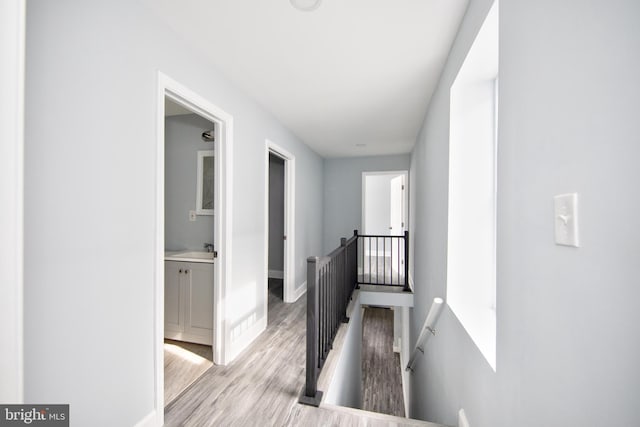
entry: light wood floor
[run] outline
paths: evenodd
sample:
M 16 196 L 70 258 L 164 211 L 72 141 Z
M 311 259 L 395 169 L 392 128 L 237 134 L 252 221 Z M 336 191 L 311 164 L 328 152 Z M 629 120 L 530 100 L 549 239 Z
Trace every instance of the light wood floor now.
M 205 372 L 213 365 L 213 360 L 212 347 L 198 344 L 177 341 L 165 339 L 164 346 L 164 390 L 165 406 L 173 401 L 176 397 L 193 383 Z
M 403 417 L 405 415 L 401 377 L 401 369 L 399 355 L 393 352 L 393 310 L 382 308 L 365 307 L 363 322 L 362 365 L 362 409 L 375 412 Z
M 306 298 L 302 297 L 296 303 L 286 304 L 270 293 L 268 327 L 234 362 L 227 366 L 214 366 L 168 406 L 165 409 L 165 426 L 172 426 L 347 426 L 369 426 L 373 427 L 393 425 L 400 427 L 417 425 L 414 420 L 399 420 L 379 419 L 373 414 L 355 410 L 316 408 L 299 404 L 298 398 L 304 382 L 306 314 Z

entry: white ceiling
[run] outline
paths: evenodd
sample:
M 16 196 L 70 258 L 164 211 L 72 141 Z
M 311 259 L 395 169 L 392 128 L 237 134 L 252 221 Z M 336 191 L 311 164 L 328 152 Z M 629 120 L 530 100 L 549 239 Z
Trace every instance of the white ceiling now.
M 335 157 L 407 153 L 412 149 L 429 101 L 469 0 L 325 0 L 314 12 L 299 12 L 285 0 L 144 0 L 172 29 L 206 56 L 235 84 L 253 97 L 314 150 L 324 157 Z

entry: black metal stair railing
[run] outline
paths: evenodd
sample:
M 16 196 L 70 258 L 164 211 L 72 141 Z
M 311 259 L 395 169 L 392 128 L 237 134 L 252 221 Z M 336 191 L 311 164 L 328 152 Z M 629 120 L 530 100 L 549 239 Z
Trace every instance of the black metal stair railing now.
M 358 280 L 359 284 L 391 286 L 402 286 L 404 291 L 410 291 L 408 279 L 409 263 L 409 234 L 406 230 L 404 235 L 393 236 L 385 235 L 358 235 Z
M 326 257 L 309 257 L 307 267 L 307 346 L 306 379 L 305 388 L 300 398 L 301 403 L 318 406 L 322 397 L 322 392 L 317 390 L 317 379 L 331 348 L 340 323 L 348 321 L 346 314 L 347 307 L 352 294 L 357 285 L 357 245 L 358 235 L 356 230 L 350 239 L 342 238 L 340 246 Z
M 299 402 L 319 407 L 323 393 L 317 389 L 317 380 L 332 345 L 340 324 L 348 321 L 346 311 L 353 292 L 361 284 L 370 284 L 402 287 L 406 291 L 410 291 L 408 280 L 408 268 L 409 236 L 407 231 L 403 236 L 358 235 L 358 230 L 354 230 L 354 234 L 350 239 L 342 238 L 340 246 L 325 257 L 309 257 L 307 261 L 307 326 L 306 383 Z

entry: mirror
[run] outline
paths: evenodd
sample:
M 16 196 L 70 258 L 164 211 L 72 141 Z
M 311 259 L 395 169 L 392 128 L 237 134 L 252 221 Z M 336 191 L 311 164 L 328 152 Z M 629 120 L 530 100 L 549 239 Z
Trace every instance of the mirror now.
M 197 185 L 196 208 L 196 213 L 199 215 L 214 215 L 214 189 L 215 167 L 215 154 L 214 150 L 202 150 L 197 152 Z

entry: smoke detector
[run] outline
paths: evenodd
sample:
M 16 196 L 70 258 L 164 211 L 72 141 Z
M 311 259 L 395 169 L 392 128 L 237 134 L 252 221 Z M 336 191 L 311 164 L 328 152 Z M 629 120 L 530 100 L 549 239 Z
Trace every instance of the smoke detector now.
M 309 12 L 317 9 L 321 4 L 322 0 L 290 0 L 291 5 L 297 9 L 301 11 Z

